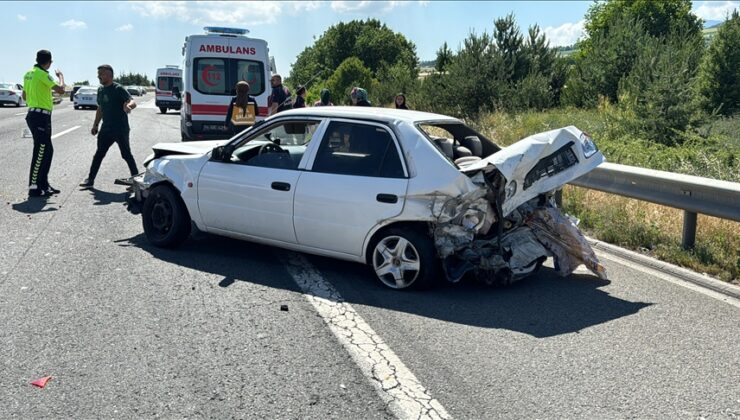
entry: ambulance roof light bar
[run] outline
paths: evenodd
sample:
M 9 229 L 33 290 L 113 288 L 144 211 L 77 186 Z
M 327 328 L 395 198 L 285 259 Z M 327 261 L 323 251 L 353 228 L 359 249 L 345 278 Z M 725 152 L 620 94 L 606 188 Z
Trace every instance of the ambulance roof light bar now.
M 216 27 L 204 27 L 204 30 L 208 33 L 213 33 L 233 35 L 245 35 L 249 33 L 249 30 L 240 28 Z
M 165 68 L 175 69 L 179 69 L 179 65 L 166 65 Z

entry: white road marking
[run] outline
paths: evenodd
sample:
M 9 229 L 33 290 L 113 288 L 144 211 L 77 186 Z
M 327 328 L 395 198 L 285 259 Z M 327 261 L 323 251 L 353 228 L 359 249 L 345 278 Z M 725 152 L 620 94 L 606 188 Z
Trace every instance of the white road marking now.
M 61 136 L 71 132 L 79 128 L 80 128 L 79 124 L 78 126 L 75 126 L 56 134 L 52 136 L 51 137 L 52 140 L 57 138 Z
M 619 257 L 599 250 L 595 250 L 598 257 L 607 259 L 635 270 L 640 271 L 648 275 L 656 277 L 674 284 L 700 293 L 738 308 L 740 308 L 740 300 L 736 299 L 732 297 L 678 278 L 651 268 L 642 266 L 641 265 Z
M 380 397 L 387 405 L 392 413 L 399 419 L 450 419 L 451 417 L 440 403 L 430 395 L 415 376 L 409 370 L 382 339 L 340 295 L 304 257 L 298 254 L 293 254 L 285 264 L 288 271 L 303 292 L 305 297 L 314 307 L 333 333 L 377 391 Z
M 20 113 L 14 114 L 14 116 L 19 116 L 28 114 L 26 113 L 28 112 L 24 112 Z

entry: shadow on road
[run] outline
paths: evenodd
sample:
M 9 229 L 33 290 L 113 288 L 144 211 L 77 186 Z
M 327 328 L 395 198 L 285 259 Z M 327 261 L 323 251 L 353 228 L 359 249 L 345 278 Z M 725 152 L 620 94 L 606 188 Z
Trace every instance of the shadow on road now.
M 426 291 L 395 291 L 382 286 L 369 267 L 358 264 L 303 254 L 340 293 L 346 302 L 397 311 L 469 326 L 516 331 L 539 338 L 577 332 L 589 327 L 633 315 L 652 303 L 632 302 L 612 296 L 601 289 L 611 283 L 590 275 L 572 275 L 566 278 L 559 277 L 552 269 L 542 268 L 537 275 L 505 288 L 492 288 L 475 282 L 447 283 Z M 239 281 L 246 281 L 267 286 L 298 290 L 294 283 L 286 279 L 283 261 L 290 258 L 291 252 L 267 246 L 208 235 L 204 235 L 199 239 L 190 239 L 178 250 L 166 250 L 153 247 L 142 234 L 119 242 L 121 246 L 138 246 L 158 259 L 197 270 L 224 276 L 218 285 L 224 289 Z M 256 262 L 273 265 L 276 271 L 271 276 L 257 275 L 251 267 Z
M 108 205 L 114 203 L 124 203 L 126 198 L 126 192 L 116 193 L 109 192 L 96 189 L 97 188 L 93 188 L 88 190 L 92 192 L 93 197 L 96 201 L 92 205 Z
M 18 203 L 14 203 L 11 207 L 16 211 L 26 214 L 31 214 L 54 211 L 59 209 L 56 207 L 46 207 L 53 198 L 54 197 L 28 197 L 25 201 Z

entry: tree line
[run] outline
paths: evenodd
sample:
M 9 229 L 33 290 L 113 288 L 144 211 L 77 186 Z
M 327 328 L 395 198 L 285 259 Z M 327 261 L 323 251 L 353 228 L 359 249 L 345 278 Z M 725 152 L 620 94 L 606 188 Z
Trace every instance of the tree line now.
M 539 110 L 560 107 L 594 108 L 611 107 L 625 126 L 661 143 L 676 144 L 682 141 L 682 132 L 711 118 L 736 114 L 740 109 L 740 17 L 736 11 L 729 16 L 709 45 L 705 45 L 702 35 L 702 21 L 691 13 L 691 0 L 609 0 L 591 5 L 585 17 L 586 37 L 575 45 L 576 52 L 568 57 L 559 57 L 537 24 L 522 32 L 511 14 L 494 20 L 491 33 L 471 33 L 454 52 L 446 43 L 438 49 L 433 72 L 419 79 L 419 62 L 414 44 L 375 19 L 333 25 L 297 57 L 287 82 L 290 86 L 307 85 L 309 96 L 318 97 L 319 89 L 329 87 L 335 104 L 347 104 L 352 86 L 366 87 L 375 106 L 390 104 L 397 93 L 405 93 L 414 108 L 473 119 L 485 112 Z

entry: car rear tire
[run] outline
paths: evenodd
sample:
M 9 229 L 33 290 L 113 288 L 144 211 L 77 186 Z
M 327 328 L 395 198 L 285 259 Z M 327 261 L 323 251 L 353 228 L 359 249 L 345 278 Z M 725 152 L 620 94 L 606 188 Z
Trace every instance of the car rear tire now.
M 162 114 L 166 114 L 168 109 L 165 107 L 159 107 L 160 111 Z
M 189 237 L 191 226 L 191 221 L 186 207 L 176 190 L 168 185 L 161 185 L 153 188 L 144 202 L 142 213 L 143 228 L 147 238 L 154 246 L 165 248 L 173 248 L 182 244 Z
M 390 288 L 399 290 L 414 289 L 423 289 L 431 287 L 437 280 L 439 264 L 431 238 L 413 229 L 391 228 L 379 234 L 370 250 L 371 254 L 370 261 L 377 277 L 385 285 Z

